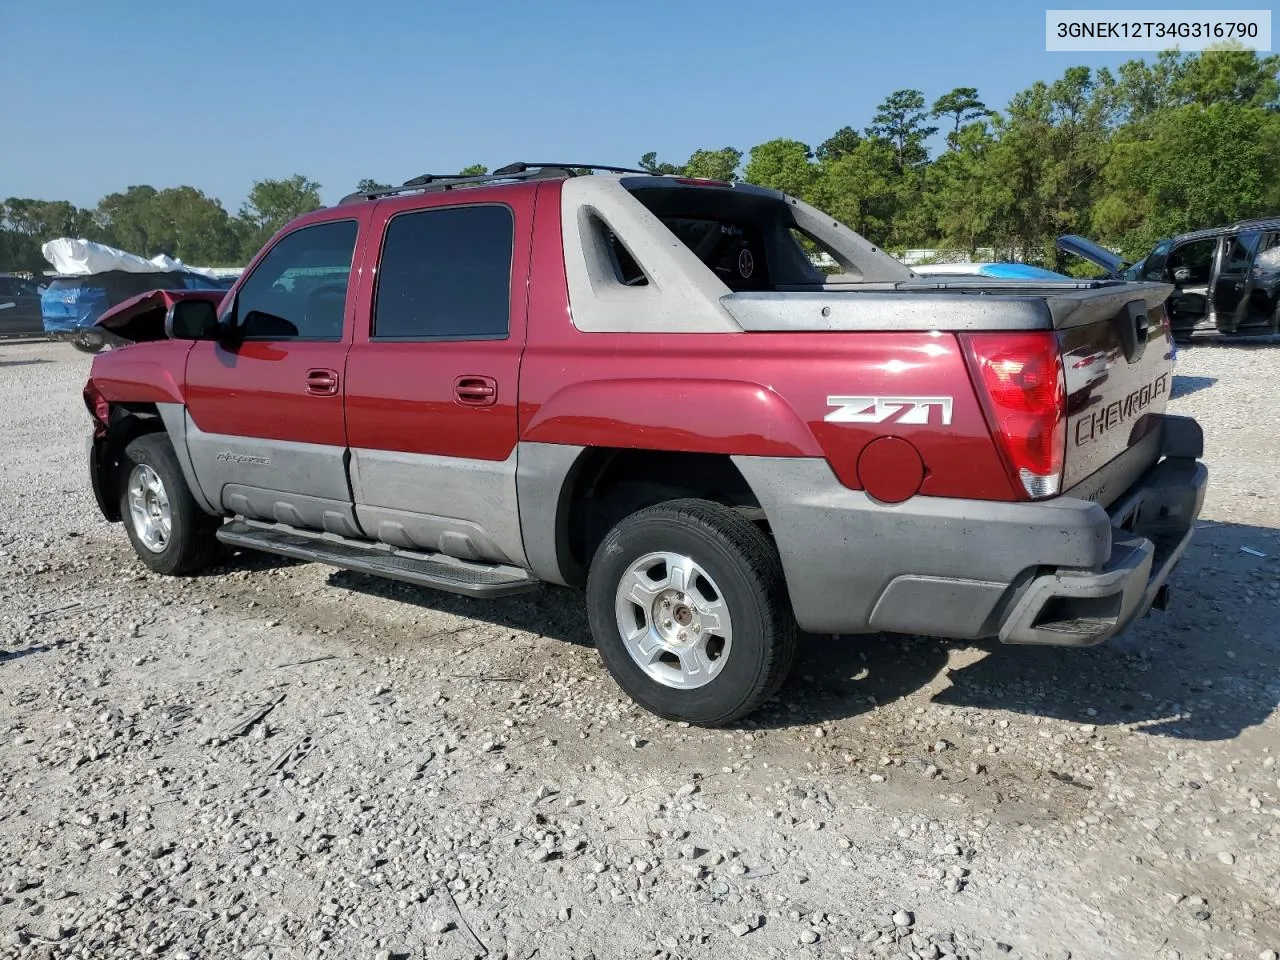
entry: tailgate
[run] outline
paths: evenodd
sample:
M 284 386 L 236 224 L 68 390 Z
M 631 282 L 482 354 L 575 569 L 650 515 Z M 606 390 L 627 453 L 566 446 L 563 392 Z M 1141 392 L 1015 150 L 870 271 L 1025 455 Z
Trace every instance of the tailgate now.
M 1057 326 L 1066 383 L 1068 417 L 1063 491 L 1108 504 L 1159 458 L 1160 424 L 1172 387 L 1173 341 L 1165 319 L 1165 285 L 1124 285 L 1109 296 L 1092 299 L 1064 315 Z

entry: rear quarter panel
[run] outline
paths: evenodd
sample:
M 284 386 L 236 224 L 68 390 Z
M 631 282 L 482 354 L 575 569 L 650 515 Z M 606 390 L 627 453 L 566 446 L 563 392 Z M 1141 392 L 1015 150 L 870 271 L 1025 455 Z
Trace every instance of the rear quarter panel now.
M 528 332 L 522 365 L 518 408 L 520 439 L 545 443 L 779 457 L 825 457 L 843 485 L 859 490 L 857 459 L 870 440 L 884 436 L 902 437 L 916 448 L 926 468 L 921 494 L 991 500 L 1014 500 L 1014 494 L 992 440 L 956 337 L 936 332 L 703 333 L 699 334 L 583 333 L 574 326 L 567 294 L 558 191 L 548 182 L 538 196 L 531 261 Z M 951 417 L 945 424 L 935 409 L 926 423 L 902 423 L 900 409 L 880 422 L 835 422 L 826 418 L 839 408 L 831 397 L 950 397 Z
M 920 494 L 1003 501 L 1013 498 L 957 343 L 951 335 L 867 333 L 819 334 L 696 334 L 688 335 L 580 334 L 559 344 L 540 343 L 533 322 L 523 364 L 520 405 L 521 439 L 535 442 L 772 457 L 825 457 L 844 486 L 860 490 L 857 463 L 866 444 L 881 436 L 899 437 L 914 445 L 926 468 Z M 949 422 L 944 422 L 939 407 L 930 408 L 928 423 L 901 423 L 905 409 L 893 411 L 882 423 L 834 422 L 826 418 L 847 406 L 838 397 L 914 397 L 947 397 L 952 401 Z

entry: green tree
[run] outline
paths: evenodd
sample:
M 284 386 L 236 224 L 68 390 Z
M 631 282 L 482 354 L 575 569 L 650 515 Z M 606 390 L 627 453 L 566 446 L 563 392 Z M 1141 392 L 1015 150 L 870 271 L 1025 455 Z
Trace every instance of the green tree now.
M 268 179 L 255 181 L 247 199 L 240 212 L 240 218 L 245 227 L 243 241 L 245 245 L 242 251 L 247 258 L 257 251 L 278 229 L 298 216 L 320 208 L 319 184 L 299 174 L 281 180 Z
M 1186 69 L 1186 58 L 1175 49 L 1159 52 L 1153 64 L 1143 60 L 1128 60 L 1118 68 L 1117 97 L 1119 109 L 1124 119 L 1132 123 L 1141 122 L 1160 110 L 1177 106 L 1182 79 Z
M 995 123 L 997 139 L 990 156 L 991 175 L 1000 186 L 1004 197 L 1003 209 L 996 213 L 994 232 L 1021 257 L 1057 263 L 1054 241 L 1059 234 L 1087 229 L 1090 208 L 1100 173 L 1110 154 L 1111 130 L 1118 104 L 1115 80 L 1105 69 L 1094 74 L 1088 67 L 1072 67 L 1052 84 L 1038 82 L 1012 99 L 1006 116 Z
M 76 238 L 101 239 L 90 211 L 83 210 L 66 201 L 50 201 L 11 197 L 0 204 L 0 269 L 29 271 L 39 273 L 49 267 L 41 252 L 42 244 L 52 239 L 65 236 Z
M 151 201 L 151 216 L 157 228 L 158 245 L 144 252 L 148 255 L 164 253 L 193 265 L 218 266 L 233 265 L 239 260 L 240 237 L 230 217 L 219 201 L 190 186 L 160 190 Z
M 162 253 L 196 265 L 232 265 L 240 259 L 240 231 L 219 201 L 190 186 L 158 190 L 148 185 L 130 186 L 124 193 L 110 194 L 99 202 L 96 214 L 102 233 L 114 246 L 148 258 Z
M 459 172 L 459 176 L 482 176 L 489 172 L 486 166 L 479 164 L 473 164 L 463 168 Z
M 356 188 L 356 192 L 365 194 L 390 189 L 392 184 L 380 182 L 371 178 L 364 178 L 359 181 Z
M 1123 131 L 1104 173 L 1104 184 L 1093 210 L 1093 226 L 1098 233 L 1118 243 L 1128 256 L 1141 256 L 1156 241 L 1165 236 L 1248 217 L 1271 214 L 1280 211 L 1276 172 L 1280 167 L 1280 114 L 1261 108 L 1220 102 L 1207 106 L 1193 104 L 1158 113 L 1142 131 Z
M 910 89 L 894 91 L 880 104 L 867 131 L 868 136 L 882 138 L 894 144 L 897 165 L 900 171 L 926 162 L 929 157 L 925 141 L 939 128 L 925 125 L 930 113 L 925 109 L 925 100 L 921 91 Z
M 1001 207 L 1007 207 L 1011 198 L 992 175 L 990 160 L 995 139 L 988 124 L 980 120 L 963 127 L 951 137 L 953 148 L 944 153 L 930 167 L 926 176 L 928 204 L 934 227 L 943 246 L 963 249 L 974 257 L 979 246 L 994 242 L 993 227 Z
M 1207 48 L 1202 54 L 1188 56 L 1171 87 L 1181 103 L 1208 106 L 1227 104 L 1276 110 L 1280 108 L 1280 83 L 1277 79 L 1277 72 L 1280 68 L 1280 55 L 1260 56 L 1235 44 L 1226 43 Z
M 682 174 L 684 169 L 668 163 L 657 161 L 657 152 L 651 151 L 644 154 L 639 161 L 639 167 L 655 174 L 666 175 Z
M 896 155 L 891 144 L 881 138 L 859 140 L 852 149 L 832 155 L 821 161 L 808 198 L 822 210 L 881 246 L 889 245 L 894 236 L 894 224 L 899 198 L 897 189 L 901 179 L 896 167 Z
M 132 185 L 124 191 L 110 194 L 100 200 L 97 207 L 97 219 L 112 244 L 127 251 L 140 254 L 153 248 L 159 241 L 152 213 L 152 207 L 158 191 L 150 185 Z
M 855 151 L 862 141 L 862 137 L 850 126 L 846 126 L 837 131 L 820 145 L 815 152 L 817 159 L 824 162 L 838 159 Z
M 718 150 L 702 149 L 696 150 L 681 170 L 685 176 L 725 181 L 737 180 L 737 170 L 742 158 L 742 152 L 732 147 L 726 147 Z
M 802 199 L 808 199 L 819 174 L 818 167 L 811 162 L 812 154 L 808 145 L 792 139 L 778 138 L 752 148 L 744 172 L 744 179 L 748 182 L 776 189 Z
M 953 121 L 953 129 L 947 133 L 947 140 L 950 147 L 954 150 L 962 125 L 989 116 L 991 112 L 978 97 L 976 88 L 958 87 L 936 99 L 931 108 L 930 115 L 935 118 L 947 117 Z

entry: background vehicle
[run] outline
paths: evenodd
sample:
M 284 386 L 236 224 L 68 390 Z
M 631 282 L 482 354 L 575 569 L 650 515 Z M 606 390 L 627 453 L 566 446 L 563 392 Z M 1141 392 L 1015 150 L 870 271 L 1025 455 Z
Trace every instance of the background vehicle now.
M 1025 280 L 1070 280 L 1069 276 L 1029 264 L 1008 262 L 982 262 L 980 263 L 946 263 L 918 264 L 911 267 L 912 271 L 923 276 L 954 276 L 967 275 L 988 277 L 998 279 Z
M 98 322 L 139 342 L 96 358 L 84 395 L 93 423 L 89 470 L 102 515 L 122 522 L 139 558 L 158 573 L 183 574 L 210 562 L 220 544 L 293 556 L 477 597 L 504 597 L 549 583 L 585 587 L 587 619 L 603 660 L 622 688 L 649 711 L 704 724 L 730 723 L 776 692 L 793 658 L 797 628 L 820 633 L 896 632 L 1013 643 L 1085 645 L 1104 641 L 1168 598 L 1167 579 L 1186 548 L 1206 489 L 1198 424 L 1163 414 L 1171 379 L 1166 284 L 921 278 L 861 237 L 796 198 L 755 186 L 607 168 L 607 175 L 576 175 L 585 165 L 513 165 L 485 177 L 424 177 L 303 216 L 274 236 L 225 298 L 170 294 L 135 301 Z M 842 268 L 831 276 L 813 265 L 807 247 L 814 244 Z
M 1143 259 L 1129 267 L 1119 256 L 1082 237 L 1070 236 L 1059 238 L 1058 247 L 1100 266 L 1106 276 L 1129 280 L 1173 283 L 1175 287 L 1168 306 L 1173 332 L 1180 339 L 1206 333 L 1233 335 L 1280 333 L 1280 218 L 1239 221 L 1229 226 L 1192 232 L 1160 241 Z
M 0 335 L 30 333 L 38 333 L 41 329 L 41 318 L 40 297 L 42 288 L 34 281 L 9 274 L 0 274 Z
M 67 340 L 78 349 L 93 353 L 101 350 L 113 340 L 94 324 L 110 308 L 118 305 L 141 293 L 152 290 L 218 290 L 227 288 L 212 278 L 195 272 L 181 271 L 139 273 L 116 270 L 82 276 L 65 276 L 52 279 L 40 299 L 43 329 L 51 338 Z

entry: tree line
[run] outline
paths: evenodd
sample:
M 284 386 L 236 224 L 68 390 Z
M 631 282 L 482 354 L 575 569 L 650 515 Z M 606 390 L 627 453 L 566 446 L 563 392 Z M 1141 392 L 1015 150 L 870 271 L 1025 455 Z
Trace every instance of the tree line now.
M 1137 258 L 1160 237 L 1241 218 L 1280 213 L 1280 57 L 1227 48 L 1197 54 L 1161 53 L 1153 60 L 1131 60 L 1114 72 L 1073 66 L 1052 82 L 1037 82 L 1014 96 L 1002 111 L 987 106 L 975 88 L 959 87 L 931 100 L 914 88 L 890 92 L 862 130 L 846 125 L 816 146 L 785 137 L 749 148 L 699 149 L 679 165 L 647 152 L 638 162 L 649 171 L 724 180 L 742 180 L 783 190 L 825 210 L 885 249 L 945 248 L 971 252 L 992 247 L 999 256 L 1059 267 L 1053 240 L 1063 233 L 1083 233 Z M 0 205 L 0 269 L 45 270 L 39 244 L 56 236 L 84 236 L 149 257 L 162 252 L 196 266 L 242 265 L 284 222 L 321 205 L 319 184 L 299 174 L 285 179 L 257 181 L 236 216 L 195 187 L 132 186 L 84 210 L 68 202 L 10 198 Z M 387 186 L 369 178 L 355 187 L 363 192 Z M 485 173 L 477 164 L 459 173 Z

